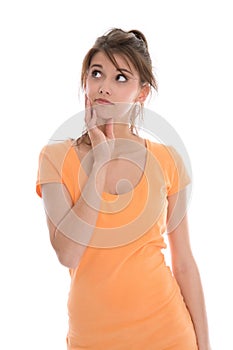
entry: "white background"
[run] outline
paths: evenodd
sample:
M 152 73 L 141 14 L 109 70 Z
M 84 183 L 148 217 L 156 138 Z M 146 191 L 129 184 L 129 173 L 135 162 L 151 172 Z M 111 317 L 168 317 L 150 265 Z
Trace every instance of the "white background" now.
M 79 78 L 82 59 L 86 52 L 93 44 L 95 39 L 111 27 L 120 27 L 127 30 L 135 28 L 143 31 L 147 38 L 159 85 L 159 94 L 151 101 L 150 108 L 165 118 L 176 129 L 186 146 L 192 163 L 193 175 L 193 193 L 189 209 L 191 240 L 193 249 L 201 274 L 205 292 L 211 339 L 213 350 L 233 349 L 231 318 L 233 289 L 232 276 L 232 190 L 232 131 L 231 120 L 233 116 L 232 97 L 233 68 L 232 37 L 233 27 L 231 1 L 184 0 L 168 1 L 105 1 L 52 0 L 29 1 L 4 1 L 0 4 L 1 63 L 0 67 L 1 101 L 1 218 L 2 222 L 0 264 L 1 269 L 0 328 L 0 348 L 32 350 L 51 349 L 61 350 L 66 348 L 67 317 L 66 304 L 69 288 L 69 277 L 67 269 L 60 265 L 50 245 L 41 201 L 35 192 L 35 185 L 39 151 L 59 125 L 84 108 L 84 103 L 79 94 Z

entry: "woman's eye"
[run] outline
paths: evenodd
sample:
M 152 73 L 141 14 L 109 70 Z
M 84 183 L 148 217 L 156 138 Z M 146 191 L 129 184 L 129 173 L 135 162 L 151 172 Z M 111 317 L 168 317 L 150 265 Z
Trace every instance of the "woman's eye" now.
M 126 82 L 128 80 L 126 76 L 122 74 L 118 74 L 116 78 L 116 80 L 122 82 Z
M 93 70 L 95 71 L 92 71 L 91 75 L 93 76 L 91 77 L 97 78 L 101 77 L 101 72 L 97 70 Z

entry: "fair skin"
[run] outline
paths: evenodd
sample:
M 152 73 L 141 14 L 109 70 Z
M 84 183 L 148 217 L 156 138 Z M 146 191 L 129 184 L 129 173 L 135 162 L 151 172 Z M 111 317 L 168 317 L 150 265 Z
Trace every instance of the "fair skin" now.
M 120 73 L 103 53 L 97 53 L 93 58 L 85 82 L 86 104 L 86 122 L 91 142 L 91 148 L 82 145 L 76 150 L 81 161 L 87 154 L 87 162 L 86 166 L 88 177 L 82 194 L 76 203 L 72 203 L 71 198 L 65 186 L 57 183 L 42 185 L 42 195 L 44 202 L 51 242 L 61 263 L 70 268 L 76 268 L 79 264 L 95 226 L 101 201 L 100 195 L 103 191 L 111 193 L 123 193 L 129 191 L 129 182 L 133 187 L 139 182 L 141 175 L 146 153 L 144 140 L 131 133 L 128 126 L 129 109 L 135 102 L 142 103 L 146 100 L 149 92 L 149 86 L 140 84 L 139 75 L 133 66 L 129 64 L 119 55 L 114 56 L 121 70 Z M 179 285 L 194 324 L 199 350 L 210 350 L 206 312 L 201 282 L 197 266 L 191 250 L 188 229 L 187 214 L 180 223 L 171 228 L 168 238 L 171 249 L 173 273 Z M 182 195 L 182 201 L 175 195 L 168 197 L 168 221 L 177 209 L 185 213 L 186 202 Z M 132 148 L 126 152 L 124 140 L 131 140 Z M 112 113 L 114 105 L 120 106 L 119 114 Z M 87 238 L 85 242 L 78 232 L 84 232 Z M 123 184 L 119 182 L 122 177 L 127 178 L 128 182 Z M 113 114 L 100 113 L 104 110 L 108 110 Z M 126 159 L 119 159 L 127 154 Z

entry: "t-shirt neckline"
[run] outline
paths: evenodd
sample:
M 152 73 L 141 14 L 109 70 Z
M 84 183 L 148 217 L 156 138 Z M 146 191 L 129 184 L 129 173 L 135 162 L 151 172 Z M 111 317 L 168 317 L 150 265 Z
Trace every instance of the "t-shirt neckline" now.
M 109 198 L 110 199 L 115 199 L 119 197 L 130 196 L 131 196 L 140 190 L 144 185 L 146 181 L 146 175 L 145 175 L 147 172 L 149 164 L 149 161 L 150 143 L 148 139 L 145 139 L 146 151 L 147 149 L 146 155 L 146 159 L 145 164 L 144 171 L 138 183 L 131 190 L 121 194 L 115 194 L 108 192 L 103 191 L 102 193 L 102 197 L 105 199 Z M 73 147 L 72 147 L 74 154 L 79 163 L 80 166 L 82 166 L 79 158 L 77 153 Z M 85 172 L 83 168 L 84 174 Z

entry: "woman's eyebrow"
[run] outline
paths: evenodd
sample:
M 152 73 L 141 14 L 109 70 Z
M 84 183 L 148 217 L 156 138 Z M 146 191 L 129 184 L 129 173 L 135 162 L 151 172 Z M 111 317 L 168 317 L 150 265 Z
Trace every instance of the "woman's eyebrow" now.
M 124 68 L 118 68 L 117 71 L 124 72 L 126 72 L 132 75 L 134 74 L 130 71 Z
M 117 71 L 122 72 L 126 72 L 132 75 L 134 74 L 130 71 L 124 68 L 116 68 Z M 98 67 L 99 68 L 103 69 L 103 66 L 100 64 L 92 64 L 90 68 Z
M 103 66 L 99 64 L 93 64 L 93 66 L 92 64 L 90 68 L 97 67 L 103 69 Z

